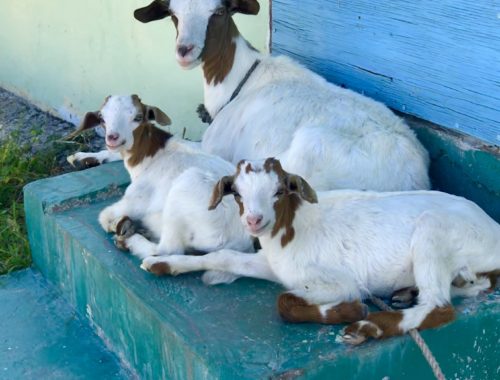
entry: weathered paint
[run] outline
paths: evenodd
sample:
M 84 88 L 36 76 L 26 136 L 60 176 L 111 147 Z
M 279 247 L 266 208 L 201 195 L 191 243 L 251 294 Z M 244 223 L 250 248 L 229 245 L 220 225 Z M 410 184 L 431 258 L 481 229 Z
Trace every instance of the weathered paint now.
M 500 223 L 500 147 L 490 146 L 479 140 L 459 133 L 453 133 L 438 126 L 412 117 L 406 117 L 408 122 L 416 132 L 419 139 L 430 153 L 431 159 L 430 174 L 433 188 L 442 191 L 462 196 L 475 202 L 485 210 L 493 218 Z
M 25 204 L 34 263 L 48 279 L 57 284 L 77 311 L 91 320 L 94 327 L 110 346 L 136 370 L 141 378 L 217 379 L 292 378 L 318 378 L 381 379 L 385 377 L 412 379 L 431 378 L 431 372 L 419 350 L 408 337 L 370 343 L 358 348 L 348 347 L 338 342 L 341 327 L 310 324 L 295 325 L 282 322 L 277 314 L 275 303 L 281 287 L 263 281 L 243 279 L 231 285 L 208 287 L 202 284 L 199 275 L 157 278 L 139 269 L 139 261 L 117 250 L 109 237 L 100 228 L 96 220 L 98 212 L 113 199 L 128 180 L 119 162 L 84 171 L 29 184 L 25 190 Z M 478 299 L 458 302 L 458 321 L 439 329 L 423 333 L 448 377 L 453 378 L 493 378 L 500 365 L 498 318 L 500 314 L 500 288 L 493 293 L 481 295 Z M 441 144 L 451 152 L 457 147 Z
M 56 380 L 89 379 L 133 379 L 134 375 L 122 366 L 115 355 L 108 350 L 92 330 L 85 318 L 80 317 L 61 295 L 60 291 L 46 282 L 39 272 L 28 269 L 0 277 L 0 379 L 47 379 Z
M 379 100 L 398 110 L 480 138 L 493 144 L 500 145 L 500 2 L 496 0 L 448 0 L 438 1 L 426 0 L 409 2 L 402 0 L 378 1 L 354 0 L 350 1 L 306 0 L 274 0 L 272 4 L 273 22 L 273 53 L 282 53 L 293 57 L 334 83 L 341 84 Z
M 173 120 L 172 131 L 181 134 L 186 127 L 186 137 L 199 140 L 205 127 L 199 120 L 195 111 L 203 96 L 202 72 L 199 68 L 189 71 L 182 70 L 176 62 L 174 54 L 175 29 L 170 19 L 143 25 L 133 18 L 133 10 L 148 3 L 152 0 L 134 0 L 130 1 L 110 0 L 67 1 L 63 0 L 42 1 L 34 0 L 1 0 L 0 5 L 0 86 L 19 94 L 37 104 L 42 108 L 77 123 L 82 115 L 99 107 L 106 95 L 139 93 L 145 102 L 162 108 Z M 259 49 L 265 49 L 268 31 L 268 16 L 267 1 L 262 1 L 262 10 L 258 16 L 235 15 L 236 21 L 243 34 Z

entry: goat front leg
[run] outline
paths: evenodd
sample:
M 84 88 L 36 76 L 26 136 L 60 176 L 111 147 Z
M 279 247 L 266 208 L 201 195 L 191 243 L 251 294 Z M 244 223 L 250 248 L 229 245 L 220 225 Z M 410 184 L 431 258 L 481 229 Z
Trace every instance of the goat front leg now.
M 84 168 L 88 168 L 92 167 L 97 166 L 103 163 L 117 161 L 122 160 L 120 153 L 115 152 L 111 152 L 107 150 L 101 150 L 103 151 L 92 153 L 78 152 L 74 154 L 67 157 L 67 161 L 73 166 L 80 166 Z
M 207 270 L 225 272 L 236 276 L 257 278 L 276 282 L 280 282 L 269 266 L 266 257 L 261 254 L 242 253 L 238 251 L 227 249 L 218 251 L 199 256 L 183 256 L 179 255 L 150 257 L 144 259 L 141 268 L 157 275 L 176 275 L 189 272 Z

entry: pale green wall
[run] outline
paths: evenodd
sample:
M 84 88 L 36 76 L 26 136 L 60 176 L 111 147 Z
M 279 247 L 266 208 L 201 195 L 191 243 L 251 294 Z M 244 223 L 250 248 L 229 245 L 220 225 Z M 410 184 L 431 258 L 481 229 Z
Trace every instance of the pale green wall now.
M 189 71 L 182 70 L 175 61 L 174 52 L 175 28 L 169 19 L 142 25 L 133 18 L 133 10 L 150 2 L 146 0 L 88 0 L 84 1 L 66 0 L 0 0 L 0 86 L 19 94 L 45 109 L 54 112 L 67 119 L 82 115 L 85 111 L 98 109 L 106 95 L 138 93 L 146 103 L 162 107 L 174 121 L 173 132 L 178 132 L 187 127 L 187 138 L 199 139 L 204 128 L 197 118 L 195 108 L 202 100 L 202 74 L 200 68 Z M 236 21 L 243 35 L 260 50 L 266 49 L 268 29 L 268 1 L 261 1 L 261 11 L 258 17 L 237 15 Z

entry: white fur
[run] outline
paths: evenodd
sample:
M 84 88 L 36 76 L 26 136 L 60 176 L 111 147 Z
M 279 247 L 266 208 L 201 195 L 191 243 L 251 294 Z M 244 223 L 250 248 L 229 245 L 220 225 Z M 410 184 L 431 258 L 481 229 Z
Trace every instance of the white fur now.
M 266 173 L 261 164 L 253 162 L 252 167 L 255 171 L 245 172 L 246 162 L 241 165 L 242 169 L 234 181 L 233 187 L 239 194 L 244 205 L 241 221 L 252 234 L 259 237 L 262 248 L 256 255 L 245 255 L 224 250 L 206 255 L 202 258 L 151 258 L 142 265 L 147 268 L 155 262 L 166 261 L 175 273 L 208 269 L 277 281 L 313 305 L 336 304 L 375 295 L 385 296 L 401 288 L 417 286 L 420 292 L 417 307 L 405 311 L 400 327 L 405 331 L 418 326 L 429 312 L 450 302 L 451 281 L 459 274 L 489 272 L 500 268 L 500 226 L 475 204 L 463 198 L 435 191 L 421 191 L 384 193 L 341 190 L 318 193 L 319 203 L 313 204 L 303 201 L 296 212 L 293 225 L 296 236 L 283 248 L 280 240 L 285 231 L 281 229 L 273 238 L 271 232 L 276 220 L 274 205 L 279 185 L 275 172 Z M 475 286 L 462 291 L 455 289 L 455 294 L 470 296 L 489 286 L 489 280 L 482 278 Z M 262 215 L 261 229 L 257 231 L 247 223 L 247 216 Z
M 152 255 L 182 254 L 188 249 L 207 251 L 228 248 L 244 251 L 252 251 L 252 240 L 238 221 L 236 204 L 229 200 L 215 212 L 207 210 L 214 185 L 221 176 L 234 172 L 234 166 L 218 157 L 204 153 L 191 144 L 172 137 L 167 142 L 165 147 L 161 149 L 152 157 L 147 157 L 136 166 L 131 166 L 128 161 L 133 141 L 133 130 L 142 123 L 131 122 L 135 109 L 129 97 L 112 96 L 101 109 L 101 114 L 106 123 L 106 133 L 118 133 L 123 140 L 115 151 L 120 152 L 131 178 L 131 182 L 122 199 L 102 211 L 99 216 L 99 222 L 106 231 L 115 232 L 116 224 L 122 217 L 127 216 L 133 220 L 140 221 L 159 243 L 154 243 L 137 234 L 126 239 L 126 244 L 132 253 L 142 258 Z
M 120 154 L 115 152 L 111 152 L 108 150 L 103 150 L 95 153 L 89 152 L 77 152 L 74 154 L 67 157 L 67 161 L 73 166 L 75 166 L 75 162 L 84 160 L 88 158 L 93 158 L 97 160 L 100 164 L 123 160 Z
M 273 156 L 278 157 L 286 170 L 301 175 L 319 190 L 349 188 L 385 191 L 428 189 L 430 185 L 427 171 L 429 162 L 428 154 L 407 125 L 384 105 L 350 90 L 334 85 L 287 57 L 273 57 L 254 51 L 243 37 L 239 36 L 235 39 L 236 49 L 235 58 L 231 70 L 222 83 L 215 84 L 204 81 L 204 104 L 214 120 L 205 133 L 202 140 L 202 149 L 235 163 L 243 159 L 256 159 Z M 215 10 L 222 6 L 222 0 L 170 0 L 170 11 L 179 20 L 177 45 L 194 45 L 193 51 L 187 57 L 176 57 L 182 67 L 191 68 L 200 63 L 200 55 L 203 49 L 208 22 Z M 230 97 L 256 59 L 260 59 L 261 63 L 246 82 L 238 96 L 228 104 Z

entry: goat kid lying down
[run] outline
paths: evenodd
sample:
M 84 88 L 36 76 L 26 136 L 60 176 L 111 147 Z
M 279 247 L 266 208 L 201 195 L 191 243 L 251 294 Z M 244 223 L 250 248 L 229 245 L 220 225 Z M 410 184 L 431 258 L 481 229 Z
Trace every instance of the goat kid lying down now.
M 120 154 L 132 180 L 121 199 L 103 210 L 99 216 L 99 222 L 105 231 L 116 233 L 119 246 L 130 249 L 131 253 L 142 258 L 152 254 L 159 255 L 184 254 L 186 250 L 211 251 L 226 248 L 253 252 L 252 239 L 238 220 L 237 207 L 232 201 L 228 201 L 214 213 L 206 209 L 214 186 L 220 177 L 234 172 L 234 166 L 220 158 L 200 151 L 195 145 L 177 138 L 154 125 L 153 120 L 162 124 L 170 124 L 169 117 L 158 108 L 144 105 L 136 94 L 131 96 L 109 96 L 99 111 L 86 113 L 82 128 L 90 128 L 100 125 L 105 127 L 107 148 L 113 154 Z M 134 232 L 134 222 L 139 222 L 154 241 L 149 241 L 143 236 Z
M 135 11 L 134 18 L 145 23 L 171 17 L 176 30 L 176 59 L 183 68 L 190 69 L 200 65 L 204 74 L 204 100 L 206 108 L 213 120 L 203 136 L 201 145 L 204 151 L 217 155 L 235 164 L 242 159 L 261 159 L 271 156 L 279 157 L 285 169 L 302 176 L 318 190 L 345 189 L 365 189 L 381 191 L 394 191 L 428 189 L 430 185 L 428 174 L 428 153 L 404 121 L 383 104 L 353 91 L 335 85 L 288 57 L 260 53 L 241 36 L 232 17 L 236 13 L 254 15 L 259 12 L 260 6 L 257 0 L 155 0 L 148 5 Z
M 243 161 L 238 163 L 236 175 L 223 177 L 215 187 L 209 209 L 217 210 L 225 195 L 232 194 L 239 208 L 240 220 L 250 234 L 259 238 L 262 249 L 255 254 L 246 254 L 233 250 L 225 249 L 199 257 L 149 257 L 143 261 L 142 268 L 154 273 L 175 275 L 191 271 L 214 270 L 279 282 L 289 290 L 280 296 L 278 302 L 279 313 L 288 322 L 340 323 L 357 321 L 346 328 L 344 338 L 346 342 L 357 344 L 369 338 L 383 338 L 402 334 L 413 328 L 425 329 L 439 326 L 454 319 L 454 311 L 449 300 L 453 295 L 472 296 L 491 286 L 500 268 L 500 226 L 475 204 L 463 198 L 435 191 L 421 191 L 384 193 L 343 190 L 316 193 L 303 178 L 285 172 L 277 160 L 271 158 L 264 161 Z M 419 290 L 417 305 L 406 310 L 366 314 L 366 308 L 359 302 L 371 295 L 386 296 L 399 289 L 416 285 Z M 457 278 L 473 279 L 475 284 L 465 286 L 451 283 Z M 219 281 L 215 274 L 211 279 L 214 284 Z

